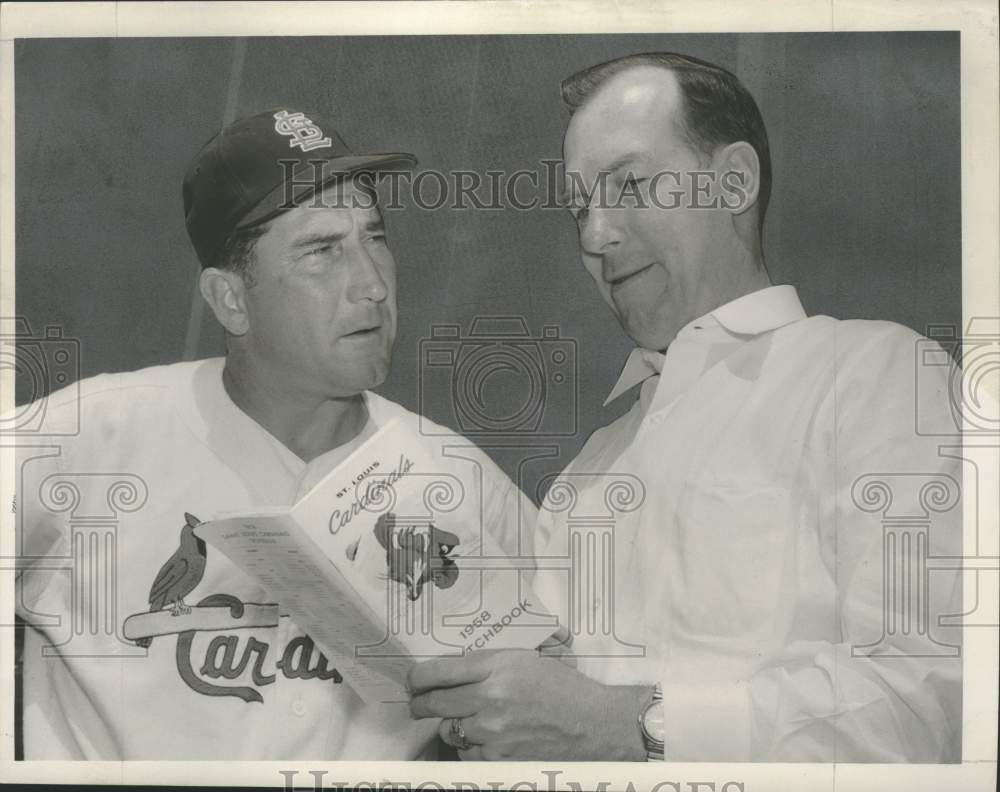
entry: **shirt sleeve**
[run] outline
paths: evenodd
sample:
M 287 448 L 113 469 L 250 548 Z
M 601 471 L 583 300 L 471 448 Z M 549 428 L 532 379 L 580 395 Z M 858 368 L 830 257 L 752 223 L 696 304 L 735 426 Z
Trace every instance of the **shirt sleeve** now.
M 46 647 L 61 644 L 68 636 L 69 613 L 64 603 L 69 601 L 67 563 L 72 557 L 64 516 L 46 507 L 40 494 L 47 478 L 62 472 L 62 457 L 55 449 L 41 445 L 21 445 L 15 451 L 16 506 L 13 514 L 16 542 L 15 614 L 24 622 L 19 670 L 22 696 L 18 727 L 22 735 L 25 759 L 83 759 L 93 756 L 113 757 L 118 755 L 106 735 L 106 728 L 89 700 L 70 674 L 56 672 L 55 663 L 45 655 Z M 62 496 L 57 492 L 49 496 L 57 500 Z
M 955 762 L 961 759 L 961 627 L 942 625 L 939 617 L 962 613 L 961 574 L 953 563 L 951 569 L 929 568 L 928 558 L 959 558 L 962 553 L 961 462 L 940 450 L 960 438 L 919 434 L 918 426 L 954 424 L 949 408 L 949 367 L 916 367 L 919 337 L 904 328 L 888 324 L 877 335 L 858 340 L 849 332 L 838 333 L 835 381 L 816 423 L 825 457 L 815 461 L 814 525 L 800 524 L 797 531 L 816 531 L 824 564 L 836 590 L 832 630 L 817 631 L 815 641 L 800 638 L 763 657 L 748 678 L 714 686 L 675 686 L 663 679 L 667 759 L 687 760 L 857 762 Z
M 40 490 L 46 478 L 61 472 L 60 457 L 44 447 L 21 446 L 15 452 L 16 483 L 16 504 L 14 517 L 16 540 L 16 582 L 15 613 L 29 625 L 34 625 L 36 618 L 35 608 L 46 589 L 60 573 L 52 568 L 61 560 L 71 555 L 68 545 L 68 534 L 63 516 L 45 507 L 41 501 Z

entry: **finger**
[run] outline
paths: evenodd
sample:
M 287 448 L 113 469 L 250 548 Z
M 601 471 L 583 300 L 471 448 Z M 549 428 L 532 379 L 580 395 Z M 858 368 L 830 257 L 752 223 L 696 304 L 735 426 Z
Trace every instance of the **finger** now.
M 545 639 L 538 647 L 539 653 L 543 655 L 558 655 L 572 651 L 572 644 L 573 638 L 572 634 L 565 625 L 559 625 L 554 633 Z
M 474 684 L 448 688 L 437 688 L 412 696 L 409 703 L 411 716 L 418 719 L 430 717 L 453 718 L 457 717 L 466 718 L 475 714 L 481 707 L 482 698 L 479 684 Z
M 459 750 L 463 750 L 461 742 L 456 737 L 452 730 L 456 718 L 448 718 L 441 719 L 438 729 L 440 739 L 446 744 Z M 461 718 L 461 725 L 466 737 L 466 744 L 471 746 L 472 742 L 469 738 L 466 728 L 467 718 Z
M 436 688 L 445 688 L 480 682 L 489 677 L 489 668 L 483 661 L 485 652 L 461 657 L 437 657 L 416 664 L 409 670 L 407 686 L 412 695 Z
M 482 755 L 482 746 L 472 744 L 468 750 L 459 750 L 457 751 L 459 758 L 463 761 L 485 761 Z
M 555 633 L 540 644 L 537 651 L 540 656 L 554 659 L 572 668 L 577 668 L 577 658 L 574 654 L 572 646 L 573 636 L 566 627 L 560 626 Z
M 439 724 L 438 730 L 439 738 L 447 745 L 454 747 L 458 747 L 453 741 L 451 731 L 453 718 L 443 718 Z
M 481 726 L 481 714 L 459 717 L 466 742 L 471 746 L 476 745 L 481 746 L 497 736 L 490 734 Z M 461 750 L 461 746 L 457 744 L 451 730 L 453 721 L 457 718 L 443 718 L 438 730 L 440 737 L 445 743 Z

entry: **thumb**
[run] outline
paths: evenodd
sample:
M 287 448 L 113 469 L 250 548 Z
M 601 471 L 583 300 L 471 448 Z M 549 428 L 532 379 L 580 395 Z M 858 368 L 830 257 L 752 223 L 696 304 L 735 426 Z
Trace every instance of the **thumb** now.
M 545 657 L 553 657 L 564 661 L 575 667 L 575 663 L 572 657 L 572 645 L 573 637 L 567 626 L 560 624 L 554 633 L 547 638 L 539 645 L 538 650 L 539 655 Z

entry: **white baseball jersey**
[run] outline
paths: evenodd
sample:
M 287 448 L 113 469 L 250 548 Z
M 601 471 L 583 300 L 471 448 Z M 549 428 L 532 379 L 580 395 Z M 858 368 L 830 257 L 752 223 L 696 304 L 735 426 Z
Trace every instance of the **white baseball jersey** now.
M 337 672 L 336 659 L 327 657 L 280 610 L 267 591 L 215 549 L 193 536 L 189 526 L 223 512 L 285 505 L 389 419 L 400 417 L 419 432 L 419 416 L 375 394 L 365 393 L 370 420 L 361 437 L 306 464 L 231 402 L 221 384 L 222 358 L 94 377 L 51 396 L 44 406 L 47 429 L 78 434 L 38 439 L 39 446 L 19 452 L 17 514 L 20 542 L 18 614 L 33 625 L 24 638 L 24 732 L 25 759 L 431 759 L 437 720 L 412 721 L 405 703 L 366 706 Z M 517 553 L 518 525 L 534 526 L 534 507 L 484 453 L 457 435 L 437 427 L 427 439 L 441 459 L 442 471 L 458 476 L 465 486 L 465 519 L 483 523 L 509 554 Z

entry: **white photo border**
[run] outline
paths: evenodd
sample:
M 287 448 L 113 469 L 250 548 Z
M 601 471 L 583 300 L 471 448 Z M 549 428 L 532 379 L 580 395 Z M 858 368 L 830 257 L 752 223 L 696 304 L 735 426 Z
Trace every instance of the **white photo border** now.
M 996 8 L 991 0 L 899 0 L 887 3 L 876 0 L 680 0 L 672 3 L 588 0 L 460 2 L 203 3 L 13 3 L 0 7 L 0 263 L 0 316 L 14 316 L 14 38 L 36 37 L 383 35 L 557 33 L 839 32 L 852 31 L 959 30 L 961 35 L 961 91 L 963 327 L 971 317 L 1000 317 L 1000 216 L 998 147 L 1000 120 Z M 963 762 L 955 765 L 618 763 L 270 762 L 71 762 L 13 761 L 14 641 L 0 640 L 0 681 L 5 695 L 0 700 L 0 780 L 6 783 L 201 785 L 282 787 L 288 778 L 311 789 L 318 772 L 324 789 L 339 785 L 377 789 L 395 782 L 429 790 L 490 789 L 582 789 L 682 790 L 873 789 L 889 790 L 994 789 L 997 769 L 998 630 L 984 627 L 964 629 Z M 1000 477 L 982 479 L 977 508 L 990 533 L 986 543 L 999 557 Z M 0 575 L 0 601 L 6 625 L 13 623 L 14 575 Z M 12 449 L 0 449 L 2 503 L 8 503 L 12 495 Z M 13 371 L 0 370 L 0 414 L 13 409 Z M 15 556 L 11 514 L 3 514 L 0 558 Z M 974 607 L 975 586 L 965 586 L 966 610 Z M 989 436 L 976 442 L 1000 447 L 999 437 Z M 997 375 L 986 387 L 1000 398 Z

